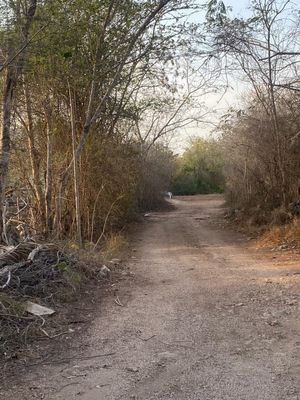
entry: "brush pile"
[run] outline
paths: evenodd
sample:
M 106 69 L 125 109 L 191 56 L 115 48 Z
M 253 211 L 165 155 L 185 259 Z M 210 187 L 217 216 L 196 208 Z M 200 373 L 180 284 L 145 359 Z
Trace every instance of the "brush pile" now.
M 9 351 L 20 344 L 27 343 L 28 337 L 42 331 L 45 321 L 39 312 L 31 311 L 29 304 L 39 306 L 54 307 L 59 298 L 62 289 L 67 289 L 74 290 L 76 285 L 76 280 L 80 279 L 74 275 L 73 267 L 75 263 L 70 256 L 60 250 L 56 245 L 50 244 L 39 244 L 33 241 L 24 241 L 15 246 L 4 246 L 0 248 L 0 356 L 7 356 Z

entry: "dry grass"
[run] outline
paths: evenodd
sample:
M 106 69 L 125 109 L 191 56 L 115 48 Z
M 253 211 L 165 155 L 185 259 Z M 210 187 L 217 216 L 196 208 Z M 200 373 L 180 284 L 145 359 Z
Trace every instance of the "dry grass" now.
M 262 236 L 258 242 L 259 247 L 268 247 L 277 246 L 283 244 L 288 244 L 296 246 L 300 246 L 300 218 L 294 218 L 291 222 L 285 225 L 280 225 L 274 226 L 267 230 Z
M 285 236 L 287 241 L 290 242 L 292 241 L 300 243 L 300 218 L 295 218 L 287 227 Z
M 126 237 L 121 233 L 117 233 L 115 234 L 111 234 L 107 239 L 102 249 L 102 255 L 106 260 L 111 258 L 118 257 L 128 246 L 128 241 Z

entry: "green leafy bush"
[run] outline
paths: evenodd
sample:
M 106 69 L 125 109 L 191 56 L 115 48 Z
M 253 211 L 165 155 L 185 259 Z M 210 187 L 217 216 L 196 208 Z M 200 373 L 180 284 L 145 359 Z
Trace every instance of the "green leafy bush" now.
M 173 179 L 172 190 L 175 195 L 189 195 L 222 192 L 224 187 L 224 181 L 222 169 L 223 167 L 223 162 L 221 154 L 221 145 L 220 141 L 212 139 L 205 139 L 199 138 L 193 140 L 182 156 L 177 159 L 177 168 Z

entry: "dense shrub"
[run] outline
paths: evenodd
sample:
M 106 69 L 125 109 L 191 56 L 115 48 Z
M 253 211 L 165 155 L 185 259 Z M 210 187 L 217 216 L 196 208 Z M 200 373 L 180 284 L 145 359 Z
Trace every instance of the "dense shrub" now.
M 203 193 L 209 193 L 222 192 L 224 187 L 224 180 L 222 170 L 223 164 L 221 152 L 221 146 L 220 141 L 212 139 L 205 139 L 199 138 L 192 141 L 189 147 L 185 151 L 183 155 L 177 159 L 177 168 L 173 179 L 172 190 L 176 195 L 191 195 Z
M 257 214 L 263 215 L 268 223 L 282 223 L 288 220 L 286 211 L 289 203 L 298 199 L 298 189 L 300 177 L 300 138 L 298 133 L 300 128 L 300 117 L 298 111 L 300 98 L 299 94 L 285 93 L 278 101 L 277 106 L 281 152 L 282 156 L 279 164 L 278 153 L 278 144 L 275 139 L 274 130 L 272 126 L 272 118 L 255 98 L 249 101 L 248 106 L 241 112 L 232 112 L 226 116 L 226 121 L 222 124 L 224 171 L 226 179 L 226 197 L 230 207 L 244 210 L 246 214 L 251 208 Z M 283 196 L 282 175 L 280 169 L 281 163 L 285 178 L 284 198 Z

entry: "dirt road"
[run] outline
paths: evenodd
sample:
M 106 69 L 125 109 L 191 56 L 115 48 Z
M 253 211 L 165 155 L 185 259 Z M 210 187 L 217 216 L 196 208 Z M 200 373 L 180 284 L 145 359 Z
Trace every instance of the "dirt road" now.
M 116 400 L 135 399 L 144 400 L 165 399 L 188 400 L 300 400 L 300 324 L 299 305 L 300 265 L 294 262 L 283 264 L 279 255 L 273 253 L 269 256 L 254 250 L 242 236 L 220 226 L 216 217 L 221 211 L 222 198 L 215 196 L 198 196 L 193 198 L 174 199 L 175 211 L 151 214 L 134 244 L 136 249 L 127 263 L 135 276 L 121 284 L 118 296 L 123 307 L 117 305 L 112 297 L 106 298 L 101 305 L 98 317 L 84 338 L 81 348 L 71 356 L 69 361 L 61 364 L 45 364 L 30 371 L 22 384 L 12 384 L 11 390 L 1 391 L 3 399 L 25 400 L 30 399 L 69 400 L 73 399 L 90 400 Z

